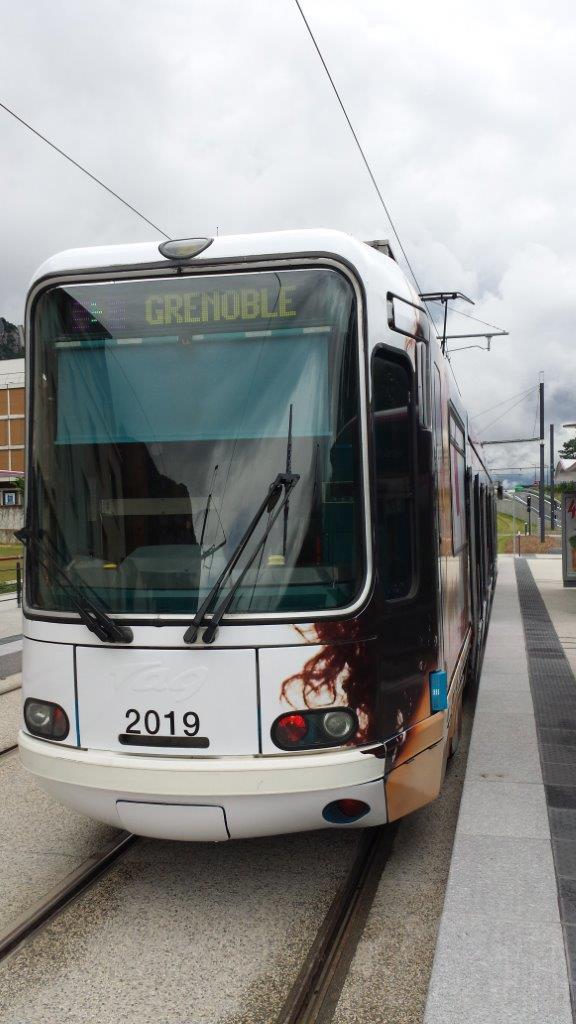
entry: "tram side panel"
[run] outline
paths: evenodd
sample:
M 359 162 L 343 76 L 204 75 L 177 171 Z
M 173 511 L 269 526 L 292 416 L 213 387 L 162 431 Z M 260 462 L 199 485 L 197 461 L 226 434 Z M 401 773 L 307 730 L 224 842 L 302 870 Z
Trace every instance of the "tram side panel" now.
M 430 676 L 440 667 L 439 646 L 438 556 L 433 465 L 432 432 L 416 423 L 413 363 L 406 357 L 383 348 L 375 352 L 372 362 L 373 407 L 372 411 L 374 544 L 375 552 L 375 588 L 371 604 L 365 615 L 369 630 L 376 638 L 376 678 L 374 714 L 378 736 L 389 739 L 380 747 L 366 753 L 384 759 L 386 796 L 389 821 L 399 818 L 436 798 L 441 787 L 447 731 L 446 710 L 434 711 L 431 705 Z
M 485 644 L 492 594 L 495 583 L 497 553 L 495 507 L 492 482 L 476 450 L 473 442 L 469 439 L 469 448 L 470 458 L 467 473 L 467 502 L 470 549 L 469 571 L 470 575 L 470 598 L 472 610 L 473 647 L 470 659 L 469 678 L 475 681 L 481 662 L 483 649 Z

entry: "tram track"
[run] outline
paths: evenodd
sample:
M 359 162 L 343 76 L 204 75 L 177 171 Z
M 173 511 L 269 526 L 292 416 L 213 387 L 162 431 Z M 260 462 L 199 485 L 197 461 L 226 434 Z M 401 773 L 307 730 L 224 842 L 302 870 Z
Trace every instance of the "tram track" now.
M 357 945 L 362 933 L 383 871 L 390 856 L 398 825 L 386 825 L 364 831 L 360 849 L 347 877 L 338 890 L 327 912 L 294 983 L 274 1024 L 327 1024 L 331 1021 Z
M 391 853 L 397 825 L 365 830 L 361 838 L 359 850 L 346 877 L 338 889 L 323 919 L 291 988 L 275 1020 L 275 1024 L 327 1024 L 331 1020 L 355 950 L 362 933 L 383 871 Z M 118 860 L 140 837 L 123 832 L 96 854 L 89 857 L 27 911 L 0 932 L 0 963 L 31 940 L 73 902 L 80 898 L 113 867 Z
M 21 689 L 21 683 L 16 683 L 4 689 L 0 690 L 0 699 L 4 696 L 17 690 Z
M 412 982 L 424 991 L 436 933 L 430 914 L 439 918 L 450 855 L 455 812 L 448 818 L 440 802 L 405 823 L 361 831 L 280 838 L 250 843 L 195 844 L 154 842 L 114 836 L 119 852 L 87 877 L 81 865 L 79 886 L 70 887 L 70 877 L 42 900 L 41 913 L 33 909 L 0 935 L 0 957 L 5 957 L 0 982 L 6 989 L 7 1024 L 25 1019 L 24 1007 L 35 1006 L 39 1023 L 49 1020 L 45 1000 L 62 999 L 62 1006 L 73 1007 L 82 978 L 89 976 L 93 991 L 85 995 L 87 1019 L 116 1019 L 119 1005 L 126 1009 L 126 1021 L 147 1024 L 165 1018 L 168 1003 L 173 1020 L 190 1020 L 190 1008 L 206 998 L 206 1021 L 242 1024 L 258 1019 L 273 1024 L 324 1024 L 357 1020 L 358 1005 L 367 1006 L 367 1019 L 419 1020 L 423 996 L 414 997 Z M 456 809 L 467 744 L 468 726 L 447 791 Z M 119 942 L 127 962 L 138 962 L 131 975 L 114 973 Z M 181 956 L 176 959 L 166 937 L 176 928 Z M 420 874 L 419 864 L 432 854 L 434 871 Z M 182 980 L 182 957 L 195 966 Z M 373 975 L 374 992 L 365 991 L 366 977 Z M 111 974 L 116 978 L 114 993 L 107 988 Z M 140 932 L 144 926 L 148 945 L 143 949 Z M 333 848 L 343 869 L 335 871 Z M 41 978 L 52 977 L 46 992 Z M 246 938 L 250 921 L 256 929 Z M 411 922 L 402 930 L 406 912 Z
M 10 742 L 18 729 L 16 724 L 14 732 L 11 736 L 11 729 L 2 729 L 0 737 L 0 758 L 4 755 L 8 754 L 17 749 L 17 742 Z M 6 710 L 12 702 L 7 700 L 9 695 L 21 689 L 21 683 L 17 682 L 0 690 L 0 725 L 2 722 L 2 716 L 6 714 Z
M 24 913 L 0 932 L 0 962 L 35 935 L 73 901 L 79 897 L 94 883 L 100 879 L 138 838 L 131 834 L 125 832 L 104 846 L 97 854 L 91 855 Z

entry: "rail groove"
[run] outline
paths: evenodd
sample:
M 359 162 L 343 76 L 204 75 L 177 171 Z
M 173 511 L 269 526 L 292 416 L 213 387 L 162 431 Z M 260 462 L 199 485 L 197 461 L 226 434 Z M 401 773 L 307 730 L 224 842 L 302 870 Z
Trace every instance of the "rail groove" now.
M 122 833 L 120 837 L 109 843 L 99 853 L 89 857 L 30 909 L 9 925 L 4 931 L 0 931 L 0 962 L 45 925 L 94 882 L 103 875 L 134 841 L 137 837 L 128 833 Z
M 362 837 L 360 849 L 348 877 L 338 891 L 321 925 L 308 954 L 276 1020 L 276 1024 L 328 1024 L 332 1019 L 352 958 L 361 935 L 383 871 L 392 849 L 397 826 L 389 825 L 367 830 Z
M 13 692 L 17 690 L 22 688 L 21 683 L 17 683 L 8 687 L 4 689 L 0 689 L 0 697 Z

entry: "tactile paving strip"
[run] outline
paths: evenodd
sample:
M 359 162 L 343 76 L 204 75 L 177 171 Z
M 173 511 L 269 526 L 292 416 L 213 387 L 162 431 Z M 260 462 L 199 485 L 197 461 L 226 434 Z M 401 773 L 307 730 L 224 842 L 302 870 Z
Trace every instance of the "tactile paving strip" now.
M 572 997 L 573 1015 L 576 1007 L 576 680 L 527 561 L 519 557 L 515 562 L 517 584 L 525 637 L 529 676 L 548 811 L 559 897 L 560 914 L 564 931 Z

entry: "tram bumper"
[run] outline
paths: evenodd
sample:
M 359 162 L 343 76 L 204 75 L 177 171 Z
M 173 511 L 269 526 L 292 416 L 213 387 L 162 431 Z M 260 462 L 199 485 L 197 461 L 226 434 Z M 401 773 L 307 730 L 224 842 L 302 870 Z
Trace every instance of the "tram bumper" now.
M 155 757 L 67 747 L 36 739 L 21 731 L 18 739 L 23 766 L 37 777 L 39 784 L 55 799 L 77 811 L 117 827 L 155 838 L 208 841 L 253 837 L 324 828 L 361 827 L 384 824 L 387 820 L 383 762 L 356 749 L 268 757 L 178 758 Z M 362 801 L 369 810 L 355 821 L 330 821 L 323 815 L 328 805 L 343 799 Z

